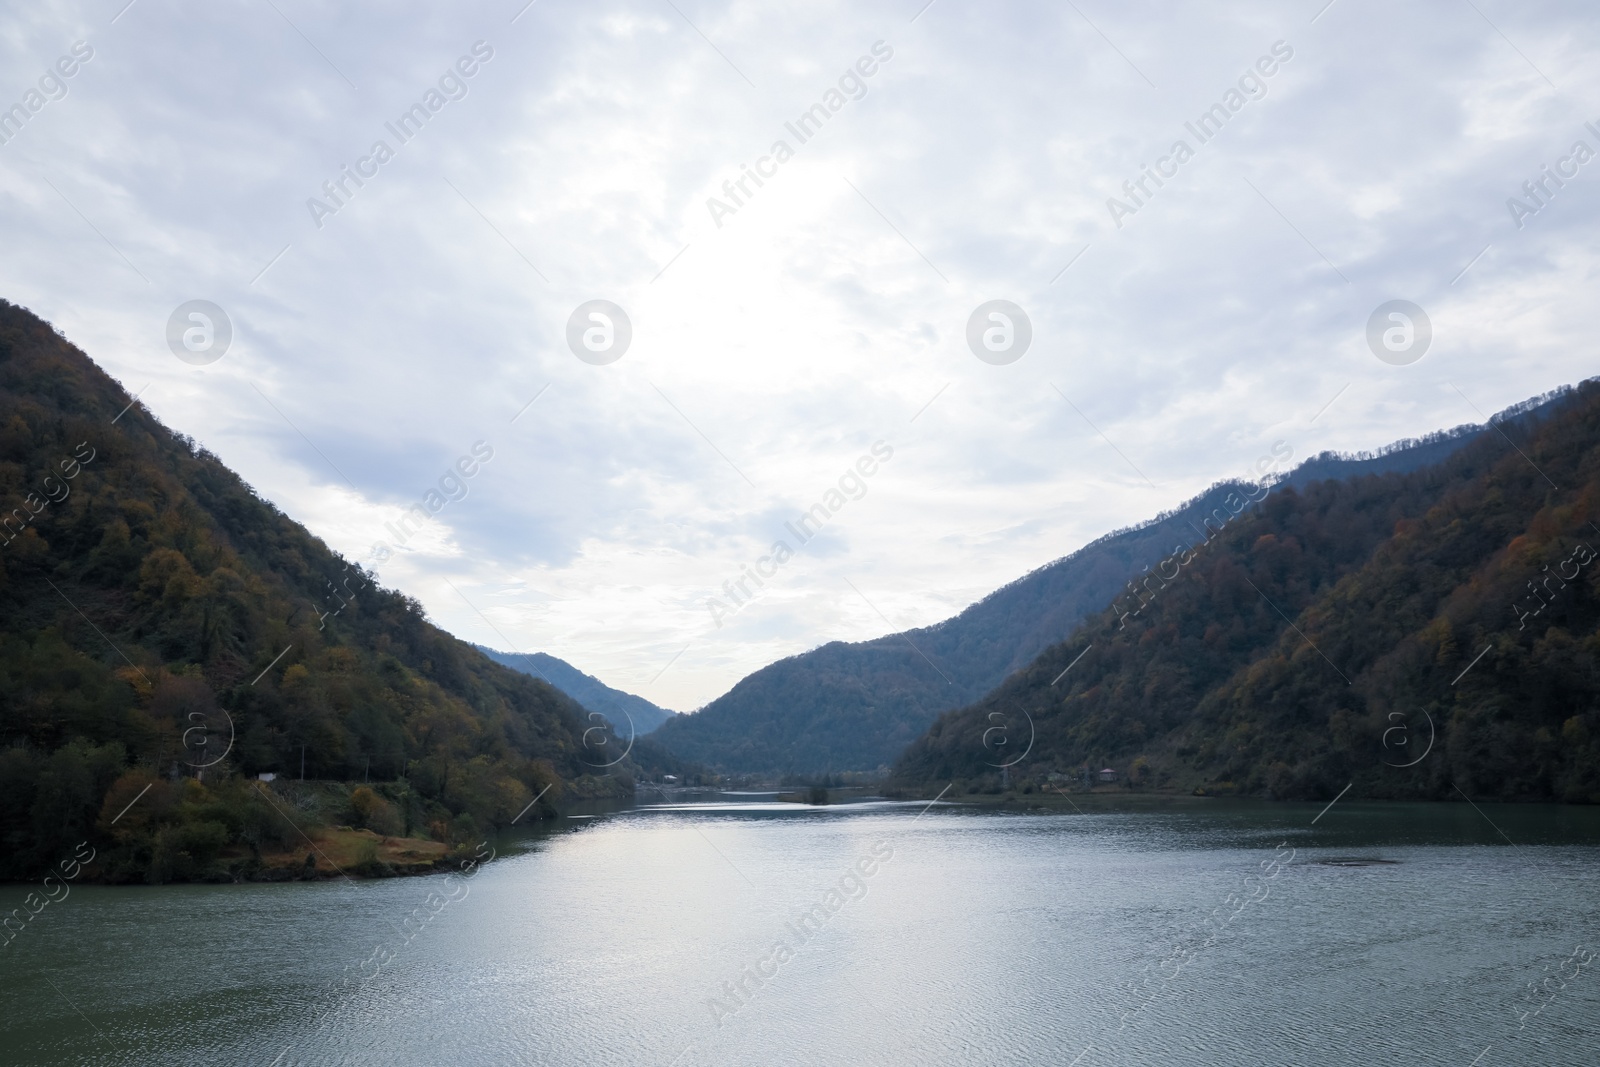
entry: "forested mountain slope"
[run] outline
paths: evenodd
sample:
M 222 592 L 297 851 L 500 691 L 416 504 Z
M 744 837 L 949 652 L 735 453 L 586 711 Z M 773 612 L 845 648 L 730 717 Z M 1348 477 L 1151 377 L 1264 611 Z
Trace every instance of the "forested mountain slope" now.
M 163 427 L 77 349 L 27 311 L 0 301 L 0 741 L 0 878 L 25 876 L 58 861 L 86 838 L 99 846 L 108 877 L 199 876 L 225 848 L 261 846 L 299 833 L 245 777 L 272 771 L 318 779 L 372 780 L 370 811 L 348 813 L 399 832 L 461 840 L 513 818 L 544 790 L 543 810 L 559 795 L 625 794 L 631 762 L 603 769 L 581 707 L 552 687 L 498 665 L 426 621 L 417 602 L 373 582 L 256 494 L 212 455 Z
M 758 670 L 700 711 L 674 719 L 653 736 L 657 743 L 681 756 L 732 771 L 807 773 L 871 768 L 890 763 L 943 712 L 975 702 L 1054 643 L 1066 638 L 1085 617 L 1104 608 L 1131 578 L 1165 558 L 1177 543 L 1192 543 L 1205 520 L 1243 481 L 1225 481 L 1169 513 L 1132 528 L 1116 531 L 1001 588 L 954 617 L 936 625 L 859 643 L 834 642 Z M 1482 426 L 1464 426 L 1357 456 L 1318 455 L 1289 471 L 1294 451 L 1285 441 L 1275 442 L 1245 476 L 1272 479 L 1275 486 L 1302 486 L 1316 480 L 1370 472 L 1403 472 L 1441 461 L 1487 431 Z M 1535 418 L 1554 398 L 1544 396 L 1506 413 L 1512 422 Z
M 652 736 L 661 746 L 684 757 L 735 772 L 869 770 L 889 763 L 943 711 L 973 701 L 1068 632 L 1088 612 L 1104 605 L 1138 568 L 1157 561 L 1203 506 L 1221 499 L 1220 487 L 1188 507 L 1135 530 L 1121 531 L 1011 583 L 943 623 L 863 642 L 833 642 L 758 670 L 701 710 L 667 722 Z
M 1279 490 L 1188 553 L 1161 564 L 1141 603 L 1129 601 L 1097 614 L 982 701 L 942 716 L 897 762 L 896 777 L 915 782 L 962 780 L 963 788 L 998 788 L 1002 763 L 1014 782 L 1111 767 L 1127 785 L 1329 799 L 1351 784 L 1356 796 L 1550 798 L 1600 803 L 1600 566 L 1600 387 L 1591 382 L 1546 408 L 1481 435 L 1441 464 L 1420 470 L 1321 482 Z

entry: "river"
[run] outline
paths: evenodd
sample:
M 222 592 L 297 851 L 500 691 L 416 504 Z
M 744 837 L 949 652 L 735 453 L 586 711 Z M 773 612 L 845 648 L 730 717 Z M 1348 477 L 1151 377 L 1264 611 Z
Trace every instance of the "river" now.
M 530 836 L 496 842 L 498 856 L 470 877 L 224 886 L 75 887 L 0 954 L 0 1063 L 33 1065 L 562 1064 L 691 1067 L 695 1065 L 1347 1065 L 1368 1063 L 1593 1067 L 1600 1051 L 1600 810 L 1574 807 L 1340 802 L 1322 814 L 1321 806 L 1199 800 L 1114 811 L 1027 813 L 882 801 L 813 808 L 734 797 L 564 818 Z M 0 887 L 20 903 L 25 886 Z

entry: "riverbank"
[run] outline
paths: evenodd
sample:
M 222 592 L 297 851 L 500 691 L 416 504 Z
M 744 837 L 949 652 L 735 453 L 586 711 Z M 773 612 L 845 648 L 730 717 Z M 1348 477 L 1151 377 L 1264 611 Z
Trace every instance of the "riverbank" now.
M 498 793 L 452 789 L 449 804 L 403 780 L 366 783 L 323 780 L 266 782 L 233 775 L 211 779 L 159 779 L 147 774 L 122 776 L 107 795 L 93 821 L 53 827 L 9 856 L 0 856 L 0 881 L 39 885 L 51 875 L 80 884 L 143 885 L 397 877 L 451 869 L 489 836 L 510 825 L 531 826 L 558 814 L 557 797 L 565 807 L 597 792 L 592 779 L 550 782 L 536 795 L 510 786 Z
M 1092 809 L 1129 811 L 1211 804 L 1226 801 L 1254 802 L 1269 805 L 1324 804 L 1336 799 L 1418 804 L 1474 802 L 1519 805 L 1551 805 L 1591 810 L 1599 805 L 1544 796 L 1471 796 L 1451 791 L 1438 796 L 1363 795 L 1358 782 L 1345 793 L 1321 797 L 1277 797 L 1246 793 L 1231 789 L 1197 788 L 1191 791 L 1134 789 L 1120 783 L 1062 789 L 1052 784 L 1002 790 L 972 789 L 967 783 L 959 781 L 953 784 L 941 782 L 925 783 L 888 782 L 878 793 L 886 798 L 908 800 L 933 800 L 982 807 L 1038 808 L 1042 810 L 1070 809 L 1079 805 Z
M 384 836 L 369 829 L 340 828 L 312 830 L 302 847 L 269 852 L 224 856 L 222 870 L 233 876 L 232 881 L 270 882 L 344 877 L 379 878 L 426 874 L 455 868 L 455 854 L 471 855 L 472 849 L 454 849 L 441 842 L 418 838 Z

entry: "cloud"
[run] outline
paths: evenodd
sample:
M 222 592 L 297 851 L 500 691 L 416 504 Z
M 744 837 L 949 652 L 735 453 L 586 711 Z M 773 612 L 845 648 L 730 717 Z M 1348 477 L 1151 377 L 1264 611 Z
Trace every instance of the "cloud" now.
M 356 558 L 476 440 L 497 451 L 468 493 L 384 571 L 464 639 L 546 650 L 671 707 L 697 707 L 764 663 L 824 643 L 934 622 L 1015 576 L 1239 472 L 1280 437 L 1304 457 L 1325 448 L 1361 449 L 1462 422 L 1589 373 L 1598 170 L 1587 166 L 1518 230 L 1504 202 L 1588 133 L 1597 29 L 1576 3 L 1486 10 L 1504 36 L 1469 7 L 1390 10 L 1344 0 L 1327 9 L 1239 2 L 1178 11 L 1154 3 L 980 6 L 899 4 L 680 4 L 684 16 L 652 2 L 325 8 L 283 0 L 277 5 L 140 4 L 122 13 L 55 3 L 9 19 L 0 37 L 7 100 L 80 38 L 96 56 L 0 153 L 0 293 L 52 319 L 172 426 L 199 438 L 286 511 Z M 800 552 L 765 595 L 718 631 L 704 603 L 878 438 L 897 454 L 830 530 L 828 552 Z M 494 57 L 319 230 L 305 204 L 481 40 Z M 1118 230 L 1105 206 L 1279 40 L 1294 56 Z M 705 207 L 879 40 L 894 56 L 718 229 Z M 163 343 L 168 314 L 197 297 L 226 307 L 236 331 L 227 357 L 202 369 L 178 362 Z M 1371 310 L 1397 297 L 1421 304 L 1434 322 L 1433 349 L 1407 368 L 1379 363 L 1362 340 Z M 1033 347 L 1014 365 L 989 366 L 965 349 L 966 317 L 989 299 L 1016 301 L 1032 319 Z M 566 317 L 595 297 L 626 308 L 635 336 L 621 361 L 593 367 L 566 350 Z

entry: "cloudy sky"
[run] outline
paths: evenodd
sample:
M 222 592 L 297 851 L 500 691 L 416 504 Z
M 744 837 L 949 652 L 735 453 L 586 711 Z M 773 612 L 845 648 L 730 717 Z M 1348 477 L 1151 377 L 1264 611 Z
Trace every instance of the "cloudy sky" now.
M 1281 440 L 1300 459 L 1325 449 L 1359 450 L 1463 423 L 1592 373 L 1600 136 L 1599 25 L 1586 5 L 1493 0 L 1159 3 L 633 0 L 335 5 L 299 0 L 99 0 L 10 7 L 0 18 L 0 108 L 18 104 L 0 149 L 0 295 L 50 319 L 171 427 L 195 437 L 328 544 L 358 560 L 479 441 L 494 455 L 379 571 L 463 639 L 555 654 L 615 685 L 678 709 L 698 708 L 759 666 L 834 639 L 862 639 L 943 619 L 1010 579 L 1247 469 Z M 222 307 L 233 337 L 221 359 L 195 367 L 168 346 L 168 320 L 191 299 Z M 1423 308 L 1433 336 L 1421 358 L 1393 366 L 1368 345 L 1368 318 L 1391 299 Z M 603 365 L 577 358 L 567 321 L 591 299 L 621 306 L 633 331 L 622 357 Z M 967 322 L 991 299 L 1020 306 L 1033 335 L 1022 357 L 997 365 L 973 354 Z M 892 453 L 807 545 L 785 530 L 878 443 Z M 735 607 L 723 589 L 783 539 L 795 550 L 751 603 Z M 803 142 L 785 126 L 819 103 L 828 119 Z M 405 142 L 388 128 L 417 103 L 428 121 Z M 1190 128 L 1215 104 L 1227 122 L 1204 142 Z

